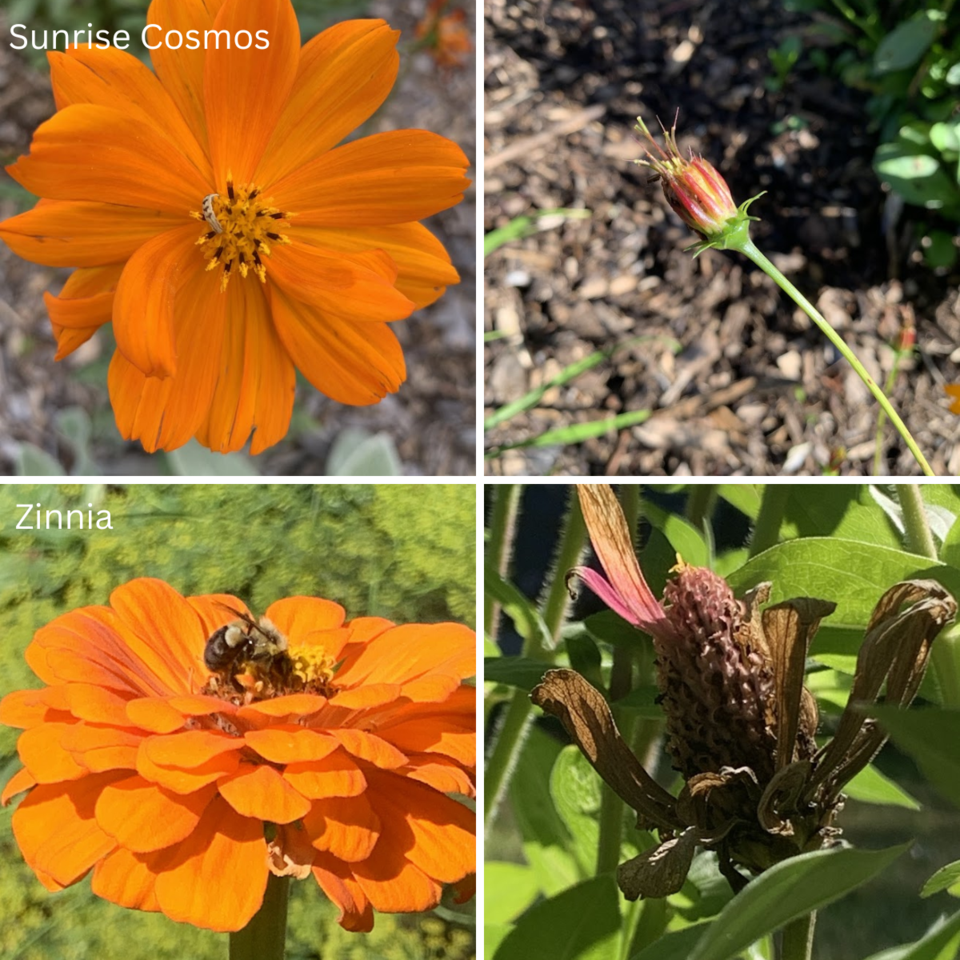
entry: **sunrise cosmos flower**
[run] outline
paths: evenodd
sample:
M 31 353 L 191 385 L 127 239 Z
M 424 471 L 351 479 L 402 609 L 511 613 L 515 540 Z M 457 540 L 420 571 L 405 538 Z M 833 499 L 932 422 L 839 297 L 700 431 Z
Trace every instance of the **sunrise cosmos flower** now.
M 6 170 L 40 200 L 34 209 L 0 223 L 0 236 L 20 257 L 49 266 L 76 268 L 59 296 L 45 296 L 61 360 L 109 321 L 118 344 L 109 370 L 109 391 L 119 430 L 149 451 L 175 449 L 194 437 L 214 451 L 240 450 L 250 438 L 254 455 L 283 438 L 291 418 L 297 369 L 317 389 L 342 404 L 368 405 L 397 390 L 406 376 L 403 354 L 389 324 L 434 301 L 459 277 L 441 243 L 419 221 L 462 200 L 468 161 L 457 144 L 423 130 L 394 130 L 339 144 L 384 102 L 397 76 L 397 33 L 380 19 L 340 22 L 300 47 L 300 31 L 291 0 L 153 0 L 146 16 L 154 39 L 172 31 L 267 31 L 270 48 L 190 50 L 162 45 L 151 53 L 155 73 L 128 52 L 82 46 L 48 54 L 57 113 L 37 129 L 29 152 Z
M 161 580 L 138 579 L 114 590 L 108 606 L 88 606 L 62 615 L 38 631 L 26 651 L 27 662 L 46 686 L 11 693 L 0 702 L 0 722 L 25 729 L 17 744 L 23 767 L 7 784 L 2 801 L 28 790 L 12 816 L 13 831 L 24 857 L 46 888 L 57 892 L 92 872 L 92 890 L 105 899 L 220 932 L 243 928 L 261 905 L 269 873 L 314 879 L 341 911 L 340 924 L 349 930 L 369 931 L 376 911 L 418 912 L 438 905 L 444 883 L 465 894 L 476 866 L 474 813 L 450 794 L 474 796 L 475 690 L 461 681 L 475 673 L 475 636 L 459 623 L 397 625 L 375 616 L 346 621 L 343 608 L 328 600 L 299 596 L 276 601 L 257 622 L 239 599 L 228 595 L 182 596 Z M 269 665 L 251 661 L 233 677 L 208 670 L 204 657 L 208 640 L 229 623 L 258 623 L 286 638 L 288 660 L 277 657 Z

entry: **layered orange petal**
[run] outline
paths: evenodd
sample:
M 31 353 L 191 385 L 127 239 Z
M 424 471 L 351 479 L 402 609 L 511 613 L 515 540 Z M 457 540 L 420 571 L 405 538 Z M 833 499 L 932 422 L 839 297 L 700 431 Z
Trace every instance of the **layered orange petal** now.
M 322 314 L 355 321 L 392 321 L 408 317 L 415 305 L 394 287 L 397 270 L 390 257 L 380 251 L 368 251 L 352 254 L 345 254 L 328 251 L 303 243 L 295 243 L 288 246 L 277 246 L 270 257 L 270 279 L 289 297 L 310 305 Z
M 207 417 L 196 434 L 200 442 L 216 452 L 229 452 L 241 449 L 254 430 L 250 453 L 256 454 L 280 440 L 286 432 L 292 411 L 295 387 L 295 368 L 290 356 L 276 336 L 259 283 L 234 281 L 228 286 L 225 296 L 229 298 L 226 308 L 230 321 L 226 326 L 219 361 L 218 377 Z
M 330 149 L 371 116 L 387 97 L 396 77 L 400 60 L 395 48 L 399 32 L 391 30 L 383 20 L 353 20 L 337 24 L 317 35 L 302 48 L 293 89 L 265 152 L 256 176 L 258 182 L 273 183 Z
M 50 199 L 99 201 L 106 196 L 115 203 L 187 216 L 209 191 L 209 183 L 175 146 L 149 123 L 127 117 L 121 110 L 92 104 L 77 104 L 60 111 L 38 128 L 33 137 L 30 154 L 6 169 L 14 179 L 33 193 Z
M 406 223 L 429 216 L 458 203 L 470 181 L 463 176 L 469 163 L 462 150 L 444 137 L 421 130 L 399 130 L 369 136 L 337 148 L 296 170 L 271 188 L 275 202 L 283 208 L 297 211 L 297 225 L 348 228 Z
M 439 903 L 443 886 L 405 858 L 402 850 L 384 835 L 384 842 L 378 843 L 371 855 L 362 862 L 353 866 L 354 877 L 374 908 L 382 912 L 413 912 L 431 909 Z
M 313 386 L 336 401 L 354 405 L 369 405 L 398 390 L 406 375 L 403 353 L 395 336 L 385 323 L 353 324 L 332 316 L 323 316 L 313 308 L 288 297 L 280 290 L 271 287 L 271 309 L 278 333 L 288 353 L 296 357 L 299 369 Z
M 72 104 L 91 103 L 120 110 L 129 116 L 145 122 L 162 132 L 167 139 L 176 144 L 206 180 L 212 181 L 212 172 L 208 158 L 186 123 L 170 96 L 152 71 L 132 54 L 114 48 L 98 49 L 88 46 L 73 46 L 62 52 L 51 52 L 47 54 L 56 106 L 60 110 Z
M 325 599 L 309 597 L 291 597 L 274 602 L 267 609 L 265 614 L 285 636 L 299 638 L 315 631 L 335 630 L 343 625 L 345 620 L 345 609 L 339 604 Z M 339 653 L 339 649 L 328 651 L 335 656 Z
M 94 894 L 121 906 L 155 912 L 160 910 L 155 891 L 156 877 L 149 865 L 128 850 L 118 849 L 108 855 L 96 865 L 92 875 L 91 888 Z
M 285 727 L 248 731 L 244 734 L 244 742 L 268 761 L 279 763 L 314 762 L 320 760 L 338 749 L 339 743 L 322 733 L 295 725 Z
M 114 770 L 132 770 L 135 766 L 140 736 L 128 730 L 102 726 L 81 722 L 70 725 L 60 738 L 60 744 L 83 769 L 96 773 Z
M 339 742 L 349 754 L 386 770 L 396 769 L 406 764 L 406 756 L 385 740 L 377 736 L 358 729 L 334 729 L 329 730 L 329 735 Z
M 303 817 L 311 808 L 310 801 L 300 794 L 290 782 L 270 766 L 242 763 L 235 772 L 220 779 L 218 785 L 220 795 L 241 815 L 280 824 L 290 823 Z
M 65 733 L 71 729 L 72 724 L 47 722 L 23 732 L 17 742 L 18 753 L 24 765 L 40 784 L 54 784 L 59 782 L 78 779 L 88 773 L 87 769 L 76 761 L 71 753 L 62 747 L 61 739 Z
M 210 150 L 218 191 L 226 196 L 228 175 L 232 174 L 235 183 L 250 183 L 294 83 L 299 57 L 300 40 L 299 25 L 290 0 L 259 0 L 254 6 L 245 0 L 226 0 L 217 16 L 214 29 L 228 31 L 232 38 L 241 30 L 248 30 L 253 37 L 261 29 L 269 35 L 269 49 L 238 49 L 235 44 L 207 55 L 204 70 L 204 98 Z
M 124 262 L 149 239 L 182 223 L 184 217 L 155 210 L 144 210 L 107 203 L 86 201 L 40 200 L 34 208 L 0 223 L 0 236 L 16 254 L 32 262 L 58 267 L 93 267 Z
M 289 764 L 284 771 L 283 777 L 303 796 L 315 800 L 333 797 L 351 797 L 360 795 L 366 789 L 367 781 L 363 773 L 355 762 L 343 750 L 338 750 L 321 759 Z
M 447 286 L 459 282 L 459 276 L 442 244 L 420 223 L 407 223 L 388 226 L 350 229 L 345 228 L 335 229 L 305 226 L 295 220 L 287 232 L 294 242 L 301 240 L 321 248 L 349 253 L 372 249 L 383 250 L 397 267 L 396 288 L 420 308 L 435 302 L 442 294 Z
M 317 852 L 314 860 L 313 873 L 320 887 L 327 896 L 341 911 L 339 921 L 344 928 L 356 932 L 369 932 L 373 926 L 372 908 L 362 889 L 353 877 L 350 867 L 328 853 Z
M 193 831 L 217 791 L 213 784 L 186 796 L 172 793 L 135 775 L 106 786 L 96 801 L 95 814 L 98 825 L 124 848 L 134 852 L 149 852 L 159 850 L 181 841 Z
M 113 328 L 119 350 L 127 360 L 147 376 L 169 377 L 176 372 L 176 359 L 174 313 L 175 298 L 191 259 L 196 256 L 192 245 L 196 237 L 196 226 L 187 225 L 154 237 L 135 252 L 123 269 L 116 291 L 113 309 Z
M 315 802 L 311 810 L 303 819 L 303 823 L 314 847 L 321 851 L 327 851 L 339 859 L 349 863 L 360 863 L 371 855 L 381 835 L 381 821 L 364 794 L 355 797 L 326 799 Z
M 8 780 L 0 797 L 0 805 L 5 805 L 17 794 L 29 789 L 37 784 L 36 780 L 26 768 L 21 768 Z
M 261 905 L 268 874 L 263 828 L 260 821 L 240 816 L 219 796 L 209 804 L 195 830 L 166 857 L 157 856 L 156 867 L 160 872 L 156 882 L 156 895 L 162 911 L 171 919 L 219 931 L 233 931 L 243 928 Z

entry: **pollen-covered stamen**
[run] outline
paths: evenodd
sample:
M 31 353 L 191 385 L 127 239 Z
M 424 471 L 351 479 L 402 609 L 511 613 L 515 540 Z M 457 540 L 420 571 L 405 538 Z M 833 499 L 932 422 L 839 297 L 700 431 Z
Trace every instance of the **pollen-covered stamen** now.
M 336 669 L 336 664 L 332 656 L 320 647 L 291 644 L 288 653 L 293 664 L 292 673 L 296 684 L 301 685 L 303 690 L 316 693 L 329 697 L 333 696 L 337 689 L 333 679 Z
M 266 279 L 265 259 L 271 255 L 271 244 L 288 244 L 291 240 L 277 228 L 286 225 L 292 214 L 273 207 L 270 198 L 262 197 L 260 187 L 250 184 L 238 185 L 228 178 L 226 197 L 216 194 L 211 194 L 203 198 L 200 211 L 191 211 L 192 218 L 204 223 L 206 229 L 197 241 L 207 262 L 207 271 L 222 267 L 220 286 L 225 291 L 231 275 L 239 275 L 244 278 L 252 272 L 264 283 Z

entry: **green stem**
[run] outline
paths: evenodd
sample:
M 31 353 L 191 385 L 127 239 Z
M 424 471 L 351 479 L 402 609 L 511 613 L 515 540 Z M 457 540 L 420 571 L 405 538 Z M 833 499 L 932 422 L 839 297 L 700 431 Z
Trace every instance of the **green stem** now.
M 761 503 L 749 548 L 748 557 L 752 558 L 775 545 L 778 541 L 786 504 L 790 496 L 791 484 L 768 484 L 764 486 Z
M 780 960 L 812 960 L 813 954 L 813 940 L 816 917 L 816 911 L 790 922 L 783 930 L 781 943 Z
M 878 414 L 875 438 L 875 446 L 873 476 L 881 475 L 881 459 L 883 428 L 886 421 L 885 413 L 882 409 Z M 884 385 L 884 394 L 892 391 L 898 374 L 901 362 L 912 352 L 912 348 L 907 350 L 896 349 L 892 366 Z
M 289 877 L 278 877 L 270 872 L 262 906 L 243 929 L 229 935 L 229 960 L 284 960 Z
M 494 486 L 492 509 L 485 554 L 495 562 L 497 570 L 502 576 L 506 576 L 512 551 L 513 541 L 521 489 L 519 484 L 504 484 Z M 499 628 L 499 605 L 491 593 L 486 593 L 484 600 L 484 627 L 487 634 L 495 643 Z
M 554 651 L 569 599 L 565 582 L 567 570 L 576 565 L 586 539 L 586 529 L 575 493 L 571 493 L 570 505 L 564 521 L 552 579 L 541 607 L 543 618 L 553 642 L 549 650 L 544 650 L 533 636 L 525 640 L 521 656 L 543 660 L 546 667 L 554 660 Z M 493 821 L 513 770 L 518 762 L 531 716 L 532 707 L 527 691 L 517 689 L 512 695 L 485 768 L 484 783 L 484 824 L 489 828 Z
M 731 247 L 739 250 L 750 259 L 778 284 L 817 325 L 824 334 L 851 365 L 889 418 L 925 474 L 930 476 L 934 474 L 912 436 L 882 390 L 868 373 L 852 350 L 816 309 L 755 245 L 752 240 L 748 238 Z
M 906 546 L 910 552 L 935 561 L 939 560 L 935 542 L 924 506 L 921 486 L 917 484 L 903 484 L 896 487 L 903 517 Z M 943 632 L 931 648 L 930 659 L 940 692 L 943 705 L 947 708 L 960 706 L 960 634 L 956 627 Z
M 717 493 L 717 486 L 713 484 L 690 484 L 688 488 L 688 494 L 685 512 L 688 520 L 699 530 L 703 529 L 706 518 L 711 515 L 715 504 Z

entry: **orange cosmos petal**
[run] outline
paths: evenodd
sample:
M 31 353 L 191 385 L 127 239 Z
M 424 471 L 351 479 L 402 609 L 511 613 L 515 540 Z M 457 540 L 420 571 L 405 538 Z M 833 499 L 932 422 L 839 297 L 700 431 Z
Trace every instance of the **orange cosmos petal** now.
M 77 881 L 101 858 L 115 848 L 116 842 L 97 825 L 93 814 L 96 800 L 103 788 L 116 779 L 116 775 L 102 774 L 85 777 L 81 780 L 66 784 L 38 785 L 22 800 L 12 817 L 13 832 L 24 858 L 30 866 L 48 876 L 63 887 Z
M 399 32 L 391 30 L 383 20 L 351 20 L 333 26 L 317 35 L 302 48 L 294 86 L 256 174 L 257 182 L 272 183 L 330 149 L 372 115 L 387 97 L 397 75 L 399 60 L 395 47 Z
M 357 765 L 343 750 L 338 750 L 323 759 L 289 764 L 282 775 L 300 794 L 314 800 L 332 797 L 351 797 L 360 795 L 366 788 L 368 782 Z
M 430 909 L 438 904 L 442 893 L 442 886 L 405 858 L 402 851 L 384 835 L 384 842 L 378 844 L 369 858 L 353 866 L 353 874 L 362 889 L 375 908 L 382 912 L 418 912 Z
M 215 30 L 228 30 L 232 38 L 241 30 L 248 30 L 252 36 L 264 29 L 269 35 L 269 49 L 257 50 L 255 44 L 245 51 L 232 47 L 207 53 L 204 72 L 204 98 L 211 156 L 219 192 L 226 196 L 228 175 L 232 173 L 235 183 L 246 183 L 251 181 L 293 85 L 299 59 L 300 37 L 299 26 L 290 0 L 261 0 L 253 6 L 246 0 L 227 0 L 216 17 Z
M 311 762 L 321 760 L 339 748 L 338 742 L 325 735 L 303 727 L 292 725 L 286 727 L 247 731 L 244 735 L 244 742 L 268 761 L 279 763 Z
M 91 884 L 92 892 L 98 896 L 124 907 L 156 912 L 160 910 L 155 893 L 156 876 L 147 864 L 128 850 L 118 849 L 99 862 L 94 869 Z
M 271 766 L 242 763 L 236 772 L 220 779 L 218 785 L 221 796 L 241 815 L 280 824 L 290 823 L 299 819 L 307 813 L 312 805 L 295 787 Z
M 403 353 L 395 336 L 385 323 L 354 324 L 332 316 L 324 316 L 313 308 L 290 298 L 277 288 L 271 287 L 271 309 L 278 333 L 290 356 L 296 357 L 298 368 L 314 387 L 338 402 L 355 405 L 368 405 L 379 402 L 388 393 L 396 392 L 406 375 Z
M 0 223 L 0 237 L 22 258 L 44 265 L 60 267 L 93 267 L 124 262 L 147 240 L 182 223 L 184 217 L 153 210 L 145 210 L 98 202 L 40 200 L 34 208 Z
M 82 200 L 97 201 L 109 196 L 111 202 L 187 216 L 209 190 L 209 184 L 179 150 L 150 124 L 129 117 L 119 110 L 92 104 L 79 104 L 62 109 L 37 129 L 32 140 L 29 156 L 22 157 L 6 170 L 14 179 L 36 195 L 59 200 Z
M 37 781 L 26 768 L 21 768 L 8 780 L 0 797 L 0 805 L 6 805 L 12 797 L 36 785 Z
M 172 143 L 177 145 L 206 180 L 212 181 L 212 172 L 208 158 L 187 125 L 173 101 L 153 72 L 132 54 L 112 47 L 106 50 L 83 46 L 74 46 L 63 52 L 48 52 L 53 90 L 58 110 L 77 103 L 91 103 L 117 109 L 156 128 Z
M 113 313 L 113 328 L 119 350 L 125 358 L 147 376 L 168 377 L 176 372 L 174 312 L 175 295 L 182 282 L 191 257 L 196 256 L 192 246 L 197 234 L 196 225 L 188 225 L 156 236 L 137 250 L 124 267 L 115 295 Z
M 369 932 L 373 927 L 373 919 L 372 908 L 362 889 L 353 877 L 350 867 L 331 855 L 323 852 L 317 852 L 314 859 L 313 873 L 318 884 L 326 895 L 340 910 L 339 924 L 346 929 L 355 932 Z
M 76 269 L 68 279 L 59 297 L 44 291 L 43 298 L 50 317 L 52 330 L 59 346 L 55 359 L 60 360 L 71 353 L 90 338 L 100 327 L 112 319 L 114 292 L 123 266 L 118 264 L 101 267 Z
M 400 776 L 371 772 L 372 789 L 369 795 L 383 825 L 383 836 L 404 853 L 404 857 L 434 879 L 447 883 L 459 880 L 476 869 L 475 813 L 465 806 L 423 785 Z
M 176 49 L 159 41 L 168 30 L 175 29 L 183 33 L 190 29 L 197 30 L 202 38 L 205 31 L 211 29 L 224 0 L 201 0 L 195 3 L 185 3 L 181 0 L 152 0 L 147 13 L 146 24 L 157 24 L 162 29 L 149 31 L 148 40 L 156 49 L 150 51 L 152 64 L 165 89 L 172 99 L 200 144 L 206 149 L 208 143 L 203 101 L 203 81 L 206 52 L 202 47 L 196 50 L 187 49 L 185 44 Z
M 395 287 L 420 309 L 434 302 L 441 296 L 447 286 L 458 283 L 460 278 L 441 242 L 419 223 L 407 223 L 388 226 L 338 230 L 304 226 L 295 220 L 287 232 L 293 241 L 302 240 L 315 246 L 348 253 L 377 248 L 388 255 L 398 270 Z
M 131 776 L 106 787 L 96 801 L 95 812 L 98 825 L 124 848 L 134 852 L 152 852 L 180 842 L 194 830 L 202 814 L 217 792 L 214 784 L 185 796 L 172 793 L 137 776 Z
M 240 450 L 255 429 L 250 452 L 255 455 L 283 438 L 289 424 L 295 392 L 295 366 L 275 333 L 259 283 L 249 279 L 245 282 L 236 278 L 229 285 L 225 295 L 229 300 L 226 308 L 230 321 L 226 326 L 219 362 L 218 377 L 207 418 L 197 432 L 197 440 L 218 453 Z
M 339 147 L 300 168 L 276 184 L 270 191 L 278 207 L 297 211 L 296 225 L 300 226 L 341 227 L 373 226 L 404 223 L 424 218 L 459 203 L 469 182 L 463 175 L 469 163 L 462 150 L 450 140 L 435 134 L 419 130 L 399 130 L 369 136 Z
M 275 602 L 268 607 L 265 614 L 285 636 L 297 638 L 315 631 L 337 630 L 345 623 L 345 610 L 340 604 L 324 599 L 309 597 L 290 597 Z M 340 649 L 330 652 L 335 656 Z
M 262 822 L 237 815 L 222 798 L 216 797 L 208 806 L 197 827 L 187 838 L 171 850 L 170 860 L 159 855 L 155 866 L 161 870 L 156 882 L 157 899 L 164 914 L 174 920 L 219 931 L 233 931 L 243 928 L 260 906 L 266 886 L 268 871 Z
M 327 851 L 339 859 L 349 863 L 358 863 L 370 856 L 380 836 L 381 822 L 365 795 L 350 798 L 332 798 L 315 802 L 309 813 L 303 819 L 303 823 L 314 847 L 321 851 Z
M 289 297 L 307 304 L 323 313 L 332 314 L 347 321 L 394 321 L 409 316 L 415 305 L 393 286 L 398 272 L 389 257 L 380 251 L 370 251 L 350 255 L 323 250 L 303 243 L 275 246 L 270 257 L 270 279 Z
M 61 746 L 61 740 L 65 733 L 71 728 L 72 724 L 47 722 L 22 733 L 17 742 L 17 748 L 21 761 L 39 783 L 51 784 L 67 780 L 76 780 L 88 773 L 87 769 L 78 763 L 70 753 Z

